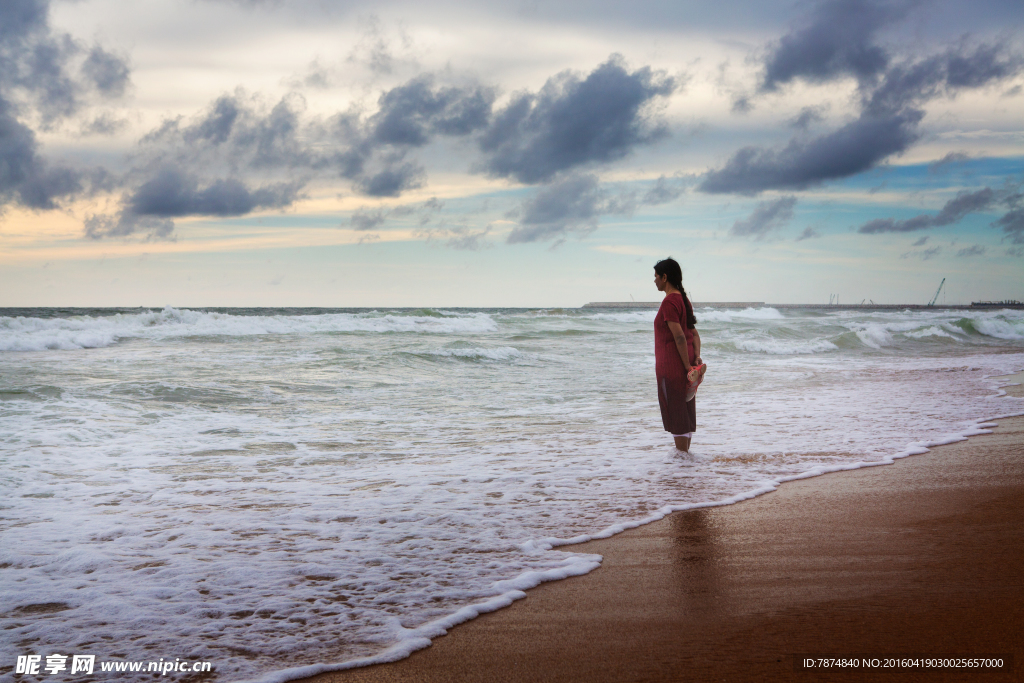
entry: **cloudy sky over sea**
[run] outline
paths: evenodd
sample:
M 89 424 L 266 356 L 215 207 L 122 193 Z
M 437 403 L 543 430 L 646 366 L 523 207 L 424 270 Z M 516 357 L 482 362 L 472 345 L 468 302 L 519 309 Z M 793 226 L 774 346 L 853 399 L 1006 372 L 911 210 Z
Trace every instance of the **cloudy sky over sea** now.
M 507 3 L 286 0 L 259 2 L 204 0 L 0 0 L 0 306 L 575 306 L 594 300 L 656 299 L 649 266 L 669 253 L 682 260 L 686 285 L 696 300 L 792 302 L 927 302 L 944 276 L 948 303 L 1024 297 L 1024 13 L 1018 0 L 877 2 L 862 0 L 719 2 L 641 0 L 629 3 L 588 0 Z

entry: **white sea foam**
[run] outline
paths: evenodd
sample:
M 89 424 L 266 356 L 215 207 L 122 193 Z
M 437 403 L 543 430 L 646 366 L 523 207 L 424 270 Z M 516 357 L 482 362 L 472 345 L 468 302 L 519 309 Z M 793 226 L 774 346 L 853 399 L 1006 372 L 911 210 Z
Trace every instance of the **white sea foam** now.
M 740 350 L 759 353 L 783 355 L 788 354 L 810 354 L 834 351 L 839 349 L 834 343 L 826 339 L 798 340 L 787 340 L 766 338 L 735 339 L 732 343 Z
M 1009 340 L 1024 340 L 1024 319 L 1019 318 L 1013 319 L 1008 319 L 1001 317 L 977 318 L 972 321 L 973 326 L 979 333 L 1000 339 Z
M 513 347 L 502 346 L 504 347 L 488 348 L 475 347 L 465 348 L 446 348 L 433 350 L 425 352 L 429 355 L 444 357 L 452 357 L 475 360 L 506 361 L 524 356 L 520 351 Z
M 591 313 L 586 316 L 588 319 L 632 323 L 652 323 L 658 312 L 654 309 L 643 309 L 641 310 L 617 313 Z
M 371 333 L 477 334 L 496 331 L 496 325 L 488 313 L 447 313 L 436 316 L 415 315 L 398 313 L 347 313 L 290 316 L 238 315 L 166 307 L 161 311 L 93 317 L 47 318 L 0 317 L 0 351 L 23 351 L 64 350 L 105 347 L 125 338 L 147 338 L 151 339 L 192 336 L 254 336 L 278 334 Z
M 855 329 L 856 336 L 866 345 L 875 349 L 879 349 L 883 347 L 892 345 L 893 338 L 887 326 L 880 324 L 869 323 L 863 326 L 859 329 Z
M 926 328 L 914 330 L 910 330 L 903 333 L 905 336 L 916 339 L 921 339 L 927 337 L 943 337 L 953 339 L 955 339 L 955 337 L 937 326 L 932 325 Z
M 539 582 L 591 571 L 600 558 L 573 552 L 572 542 L 611 535 L 683 508 L 731 503 L 770 490 L 786 479 L 877 464 L 982 430 L 978 420 L 1024 410 L 1024 400 L 998 396 L 992 376 L 1024 368 L 1024 343 L 983 333 L 957 334 L 958 344 L 936 344 L 931 330 L 965 325 L 960 313 L 820 314 L 700 321 L 709 371 L 698 397 L 698 428 L 692 457 L 680 458 L 661 428 L 654 383 L 650 329 L 654 311 L 600 319 L 584 311 L 555 316 L 516 312 L 404 312 L 243 316 L 172 310 L 105 321 L 98 317 L 6 320 L 2 331 L 131 332 L 132 344 L 109 344 L 90 353 L 0 353 L 0 459 L 5 465 L 0 617 L 7 629 L 0 657 L 63 651 L 141 659 L 176 656 L 215 661 L 222 680 L 277 680 L 406 656 L 455 624 L 508 604 Z M 971 324 L 995 321 L 1017 326 L 1017 318 L 988 313 L 970 316 Z M 858 343 L 852 333 L 879 334 L 887 333 L 890 345 Z
M 776 309 L 769 307 L 761 308 L 748 308 L 740 310 L 734 310 L 730 309 L 722 310 L 706 308 L 701 309 L 695 314 L 699 322 L 730 322 L 740 320 L 762 321 L 767 320 L 781 320 L 785 317 Z

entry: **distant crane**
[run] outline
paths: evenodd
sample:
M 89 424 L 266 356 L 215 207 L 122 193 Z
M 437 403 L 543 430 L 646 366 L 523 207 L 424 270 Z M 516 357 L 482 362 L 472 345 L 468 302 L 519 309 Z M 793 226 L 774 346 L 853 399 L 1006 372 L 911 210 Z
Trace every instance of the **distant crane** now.
M 933 298 L 929 303 L 928 306 L 934 306 L 937 300 L 945 282 L 945 278 L 943 278 Z

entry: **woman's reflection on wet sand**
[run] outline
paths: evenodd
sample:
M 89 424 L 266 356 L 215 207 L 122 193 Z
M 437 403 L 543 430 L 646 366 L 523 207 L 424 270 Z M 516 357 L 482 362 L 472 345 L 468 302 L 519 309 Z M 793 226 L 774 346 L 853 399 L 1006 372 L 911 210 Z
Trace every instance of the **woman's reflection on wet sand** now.
M 713 525 L 714 515 L 709 509 L 696 509 L 675 514 L 669 517 L 673 535 L 673 571 L 678 580 L 680 608 L 690 614 L 697 616 L 719 613 L 726 608 L 721 574 L 720 553 L 718 547 L 720 531 Z

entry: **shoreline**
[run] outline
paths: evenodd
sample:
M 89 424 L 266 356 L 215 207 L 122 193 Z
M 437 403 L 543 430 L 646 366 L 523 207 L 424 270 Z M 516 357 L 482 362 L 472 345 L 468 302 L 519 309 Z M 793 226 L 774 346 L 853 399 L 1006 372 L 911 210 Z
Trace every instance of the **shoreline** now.
M 672 512 L 664 518 L 607 538 L 573 545 L 572 552 L 601 554 L 605 557 L 600 569 L 571 580 L 549 581 L 529 590 L 529 600 L 519 600 L 510 606 L 480 616 L 443 637 L 435 637 L 431 646 L 404 657 L 396 652 L 398 661 L 335 671 L 298 679 L 279 670 L 274 680 L 292 679 L 319 683 L 346 681 L 418 681 L 493 680 L 509 681 L 572 680 L 589 681 L 705 679 L 725 672 L 714 666 L 695 667 L 700 652 L 725 666 L 730 648 L 710 647 L 709 633 L 735 632 L 736 624 L 779 612 L 779 590 L 788 597 L 782 603 L 792 602 L 795 578 L 758 571 L 735 587 L 720 578 L 712 582 L 720 588 L 730 585 L 728 605 L 675 600 L 675 606 L 685 608 L 668 616 L 664 605 L 673 604 L 672 596 L 662 595 L 643 608 L 650 591 L 637 592 L 636 585 L 675 584 L 675 593 L 691 594 L 708 585 L 707 569 L 737 550 L 728 542 L 731 537 L 714 533 L 720 527 L 749 528 L 735 519 L 765 523 L 765 514 L 785 516 L 789 525 L 810 526 L 810 531 L 829 538 L 842 528 L 849 515 L 834 518 L 831 527 L 826 521 L 829 510 L 820 510 L 824 518 L 813 517 L 815 497 L 844 499 L 848 508 L 850 496 L 874 494 L 873 487 L 864 480 L 885 479 L 893 470 L 900 472 L 895 483 L 915 493 L 914 502 L 886 500 L 882 506 L 898 517 L 917 517 L 945 507 L 930 498 L 947 497 L 955 490 L 958 500 L 970 502 L 992 487 L 975 485 L 927 487 L 927 494 L 921 494 L 921 483 L 944 475 L 945 461 L 959 462 L 980 444 L 982 452 L 1002 453 L 999 467 L 1013 471 L 996 478 L 1013 482 L 1018 494 L 1024 493 L 1024 447 L 1020 446 L 1024 432 L 1024 417 L 1002 418 L 996 431 L 931 450 L 932 459 L 900 458 L 893 461 L 894 468 L 869 467 L 847 470 L 844 477 L 812 475 L 788 481 L 773 492 L 737 503 Z M 860 583 L 845 587 L 825 582 L 829 589 L 803 587 L 798 604 L 832 604 L 837 615 L 865 611 L 864 596 L 886 593 L 886 589 L 868 590 Z M 818 671 L 793 672 L 793 654 L 826 652 L 805 647 L 786 653 L 789 668 L 755 671 L 732 667 L 731 678 L 754 676 L 782 680 L 795 676 L 818 680 Z M 819 577 L 858 575 L 844 552 L 817 556 Z M 828 653 L 931 654 L 969 654 L 962 650 L 920 649 L 863 647 L 851 649 L 829 649 Z M 792 555 L 791 531 L 776 529 L 779 549 L 762 539 L 761 546 L 770 558 L 785 550 Z M 1024 609 L 1017 606 L 1009 632 L 1024 632 Z M 772 637 L 753 637 L 762 630 L 755 626 L 746 648 L 778 639 L 778 628 Z M 1017 680 L 1013 673 L 985 672 L 985 680 Z M 929 553 L 892 552 L 886 552 L 901 561 Z M 997 613 L 999 605 L 1013 605 L 1015 600 L 1004 595 L 990 605 Z M 1019 543 L 1015 544 L 1016 567 L 1024 566 L 1024 554 Z M 666 654 L 682 643 L 691 652 L 674 657 Z M 1003 387 L 1009 395 L 1024 396 L 1024 387 Z M 1024 382 L 1024 372 L 1000 378 L 1010 382 Z M 680 544 L 687 547 L 681 570 L 677 555 Z M 654 668 L 636 662 L 650 658 L 663 664 Z M 621 631 L 634 634 L 623 643 L 614 635 Z M 1024 652 L 1019 648 L 1008 651 L 1024 663 Z M 1024 522 L 1023 505 L 1016 506 L 1017 522 Z M 904 528 L 889 528 L 886 533 L 900 535 Z M 933 615 L 929 623 L 945 623 L 938 615 Z M 567 638 L 565 646 L 551 647 L 553 643 Z M 1020 585 L 1024 579 L 1012 581 L 1008 574 L 1006 583 Z M 1015 528 L 1018 537 L 1023 524 L 1001 528 Z M 991 589 L 998 593 L 1001 584 L 997 581 Z M 731 657 L 731 661 L 739 667 L 741 658 Z M 962 523 L 948 530 L 953 536 Z M 605 661 L 597 668 L 586 663 Z M 800 504 L 786 512 L 796 498 Z M 793 563 L 794 557 L 775 558 Z M 624 605 L 622 595 L 633 595 Z M 521 666 L 504 666 L 518 660 Z M 652 632 L 646 625 L 659 624 Z M 977 633 L 989 633 L 990 629 L 981 628 Z M 897 599 L 888 592 L 889 603 Z M 1000 654 L 994 650 L 977 654 Z M 675 634 L 666 641 L 665 632 Z M 687 662 L 695 666 L 677 668 Z M 937 671 L 928 672 L 932 681 Z M 877 556 L 868 564 L 877 565 Z M 618 653 L 608 661 L 608 653 Z M 543 665 L 536 659 L 542 653 Z M 593 643 L 603 644 L 596 651 Z

